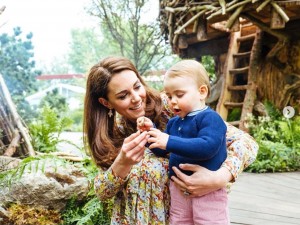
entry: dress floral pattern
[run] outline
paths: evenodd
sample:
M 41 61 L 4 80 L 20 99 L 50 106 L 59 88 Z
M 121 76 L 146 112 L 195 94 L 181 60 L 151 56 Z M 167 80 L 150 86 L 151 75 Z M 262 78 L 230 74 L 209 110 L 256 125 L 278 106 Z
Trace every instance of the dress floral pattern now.
M 142 161 L 132 167 L 130 174 L 124 179 L 122 179 L 114 175 L 112 170 L 100 171 L 98 175 L 95 179 L 94 184 L 97 195 L 100 200 L 105 200 L 114 196 L 114 206 L 111 224 L 116 225 L 124 224 L 129 225 L 150 225 L 159 224 L 163 225 L 168 223 L 170 199 L 168 185 L 168 159 L 156 157 L 149 149 L 146 149 L 144 157 Z
M 168 185 L 168 159 L 155 156 L 149 149 L 145 149 L 144 159 L 132 167 L 130 174 L 124 180 L 114 174 L 111 168 L 105 171 L 100 169 L 94 181 L 94 185 L 96 193 L 99 199 L 103 201 L 114 197 L 114 203 L 113 212 L 111 220 L 111 225 L 165 225 L 169 224 L 169 209 L 170 199 Z M 222 166 L 226 167 L 232 174 L 236 180 L 239 174 L 249 165 L 255 160 L 258 149 L 258 145 L 251 136 L 227 123 L 227 145 L 228 157 Z M 165 112 L 162 116 L 170 116 L 170 111 L 167 107 L 167 96 L 161 95 L 166 108 Z

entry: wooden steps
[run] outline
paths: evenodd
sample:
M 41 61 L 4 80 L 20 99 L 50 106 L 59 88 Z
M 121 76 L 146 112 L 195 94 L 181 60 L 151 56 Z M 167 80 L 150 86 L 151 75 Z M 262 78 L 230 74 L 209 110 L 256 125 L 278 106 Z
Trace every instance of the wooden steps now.
M 233 108 L 242 107 L 243 106 L 243 102 L 225 102 L 224 105 L 228 108 Z
M 238 85 L 232 86 L 234 85 L 230 85 L 227 87 L 229 91 L 240 90 L 246 90 L 250 88 L 250 86 L 248 85 Z
M 232 74 L 236 74 L 247 73 L 249 69 L 249 66 L 248 66 L 241 68 L 237 68 L 229 70 L 229 73 Z
M 251 40 L 254 40 L 255 38 L 255 34 L 249 34 L 251 35 L 243 36 L 237 39 L 238 42 L 243 42 Z
M 253 24 L 246 23 L 245 25 L 242 25 L 240 31 L 231 33 L 230 42 L 224 69 L 224 81 L 220 98 L 219 99 L 216 110 L 226 122 L 227 121 L 228 115 L 235 110 L 235 117 L 239 116 L 241 118 L 234 118 L 238 120 L 229 122 L 233 125 L 238 127 L 243 130 L 247 131 L 245 124 L 245 119 L 247 114 L 252 112 L 255 98 L 255 84 L 251 73 L 252 53 L 256 38 L 256 29 L 253 29 Z M 246 28 L 246 32 L 242 30 Z
M 247 51 L 249 52 L 245 52 L 233 54 L 233 57 L 236 58 L 245 58 L 250 57 L 251 51 Z

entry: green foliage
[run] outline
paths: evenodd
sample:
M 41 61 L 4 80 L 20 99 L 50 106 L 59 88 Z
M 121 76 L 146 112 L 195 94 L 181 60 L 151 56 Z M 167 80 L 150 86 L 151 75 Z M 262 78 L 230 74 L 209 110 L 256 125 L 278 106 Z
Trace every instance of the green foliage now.
M 5 171 L 0 171 L 0 188 L 5 187 L 10 187 L 11 183 L 18 182 L 26 173 L 35 173 L 40 172 L 44 173 L 47 166 L 51 165 L 55 170 L 62 167 L 67 168 L 74 164 L 73 163 L 64 159 L 55 156 L 49 155 L 41 155 L 43 156 L 28 157 L 22 160 L 16 168 Z M 62 222 L 60 213 L 56 211 L 52 210 L 46 210 L 36 207 L 32 208 L 28 206 L 13 204 L 7 208 L 10 213 L 10 222 L 13 224 L 24 224 L 33 225 L 38 224 L 42 225 L 43 224 L 48 225 L 55 224 L 59 224 Z M 79 168 L 84 165 L 77 164 Z
M 46 96 L 42 99 L 40 103 L 39 108 L 42 108 L 46 106 L 55 111 L 59 114 L 61 114 L 67 111 L 68 109 L 66 98 L 61 95 L 58 93 L 58 89 L 55 89 L 50 92 L 48 92 Z
M 19 26 L 14 28 L 14 32 L 11 36 L 5 33 L 0 36 L 0 43 L 1 49 L 0 56 L 0 64 L 1 72 L 7 85 L 10 92 L 16 102 L 23 101 L 23 97 L 33 92 L 36 88 L 36 84 L 35 77 L 41 72 L 34 70 L 35 66 L 35 62 L 33 59 L 33 46 L 31 41 L 32 37 L 32 33 L 27 34 L 24 41 L 22 37 L 22 32 Z
M 149 12 L 153 3 L 145 1 L 133 1 L 127 0 L 123 1 L 111 0 L 103 0 L 99 1 L 94 1 L 89 13 L 94 16 L 99 18 L 101 24 L 101 28 L 104 38 L 105 47 L 112 46 L 112 49 L 117 49 L 117 54 L 124 56 L 132 60 L 141 74 L 150 69 L 151 68 L 157 68 L 157 65 L 161 63 L 164 59 L 168 50 L 170 50 L 170 46 L 165 44 L 160 32 L 158 21 L 146 22 L 146 16 L 152 15 Z
M 203 56 L 201 59 L 201 62 L 208 73 L 210 80 L 214 80 L 216 79 L 215 70 L 215 62 L 213 57 L 208 55 L 207 56 Z
M 265 107 L 267 112 L 268 112 L 269 117 L 276 120 L 276 119 L 280 119 L 282 116 L 281 112 L 277 109 L 275 107 L 271 102 L 267 101 L 265 101 L 264 104 Z
M 77 201 L 76 197 L 72 198 L 68 203 L 65 209 L 62 213 L 63 224 L 60 225 L 89 225 L 100 224 L 106 225 L 110 224 L 111 213 L 113 205 L 111 199 L 106 202 L 101 202 L 96 196 L 94 190 L 93 185 L 91 185 L 89 193 L 86 199 L 82 201 Z M 86 159 L 86 160 L 82 162 L 82 166 L 81 167 L 86 176 L 91 184 L 92 184 L 95 177 L 98 172 L 98 170 L 94 163 L 90 159 Z
M 71 130 L 76 132 L 76 131 L 78 132 L 83 130 L 83 109 L 79 109 L 72 111 L 68 113 L 68 116 L 73 122 L 71 129 Z
M 241 113 L 241 109 L 239 108 L 235 108 L 233 109 L 232 109 L 228 116 L 227 121 L 236 121 L 240 119 Z
M 47 165 L 52 165 L 55 169 L 59 167 L 68 167 L 70 164 L 70 162 L 55 156 L 48 155 L 44 155 L 42 156 L 28 157 L 22 160 L 16 168 L 11 169 L 4 171 L 0 171 L 0 187 L 8 187 L 13 183 L 18 181 L 21 179 L 25 172 L 32 173 L 36 173 L 40 171 L 40 172 L 44 173 Z
M 272 117 L 260 117 L 256 118 L 250 115 L 248 119 L 249 123 L 250 132 L 259 144 L 259 149 L 256 161 L 247 168 L 248 171 L 257 172 L 273 172 L 294 171 L 300 169 L 300 117 L 295 117 L 291 119 L 287 119 L 279 115 L 275 109 L 269 105 L 268 107 L 272 112 L 268 115 L 272 115 Z
M 110 223 L 110 216 L 108 208 L 111 208 L 111 205 L 106 204 L 99 201 L 99 199 L 95 196 L 87 199 L 87 200 L 83 202 L 79 202 L 74 198 L 68 202 L 66 209 L 63 212 L 62 216 L 63 222 L 61 225 L 95 225 L 93 224 L 109 225 Z
M 34 112 L 30 111 L 30 107 L 26 101 L 24 101 L 24 97 L 32 93 L 37 89 L 35 77 L 42 72 L 35 70 L 35 62 L 33 59 L 33 46 L 31 40 L 33 35 L 30 33 L 23 37 L 22 32 L 20 27 L 13 28 L 13 34 L 11 35 L 4 33 L 0 36 L 0 66 L 1 70 L 0 73 L 2 74 L 9 91 L 14 101 L 17 106 L 18 111 L 21 117 L 26 121 L 28 121 L 35 116 Z
M 300 169 L 299 159 L 300 161 L 300 151 L 292 151 L 294 150 L 283 143 L 263 140 L 259 142 L 259 152 L 256 161 L 252 164 L 251 164 L 247 170 L 250 172 L 261 172 L 259 173 L 268 172 L 281 172 L 294 171 Z
M 61 133 L 71 125 L 72 123 L 71 119 L 64 117 L 59 117 L 56 111 L 52 109 L 47 106 L 45 106 L 42 110 L 37 120 L 33 121 L 29 126 L 30 133 L 32 137 L 32 144 L 35 150 L 46 153 L 49 152 L 56 151 L 56 147 L 58 143 L 67 141 L 59 139 Z
M 76 72 L 81 73 L 86 73 L 91 66 L 97 62 L 106 55 L 110 55 L 114 51 L 112 47 L 109 43 L 103 43 L 103 38 L 93 29 L 83 28 L 85 29 L 73 29 L 71 32 L 72 41 L 71 42 L 71 50 L 68 56 L 68 60 L 70 64 Z

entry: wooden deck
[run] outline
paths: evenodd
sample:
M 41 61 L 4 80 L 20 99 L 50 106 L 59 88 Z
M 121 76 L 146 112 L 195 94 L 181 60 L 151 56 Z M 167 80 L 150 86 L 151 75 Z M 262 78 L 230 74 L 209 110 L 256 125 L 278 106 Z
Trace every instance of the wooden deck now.
M 229 203 L 231 224 L 260 225 L 300 225 L 300 172 L 289 172 L 287 173 L 269 173 L 265 174 L 243 173 L 232 187 L 231 192 L 229 195 Z

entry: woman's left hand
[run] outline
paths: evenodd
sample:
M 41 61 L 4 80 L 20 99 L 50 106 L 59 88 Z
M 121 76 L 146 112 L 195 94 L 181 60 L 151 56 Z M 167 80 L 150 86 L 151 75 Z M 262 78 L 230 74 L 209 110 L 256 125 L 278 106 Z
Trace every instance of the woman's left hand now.
M 202 196 L 211 192 L 225 187 L 228 182 L 232 179 L 232 175 L 226 168 L 222 167 L 216 171 L 211 171 L 203 167 L 198 165 L 188 164 L 180 164 L 181 169 L 194 172 L 191 176 L 189 176 L 183 173 L 176 167 L 172 167 L 177 176 L 178 177 L 172 176 L 171 178 L 175 183 L 175 185 L 183 192 L 187 192 L 191 194 L 188 196 Z

